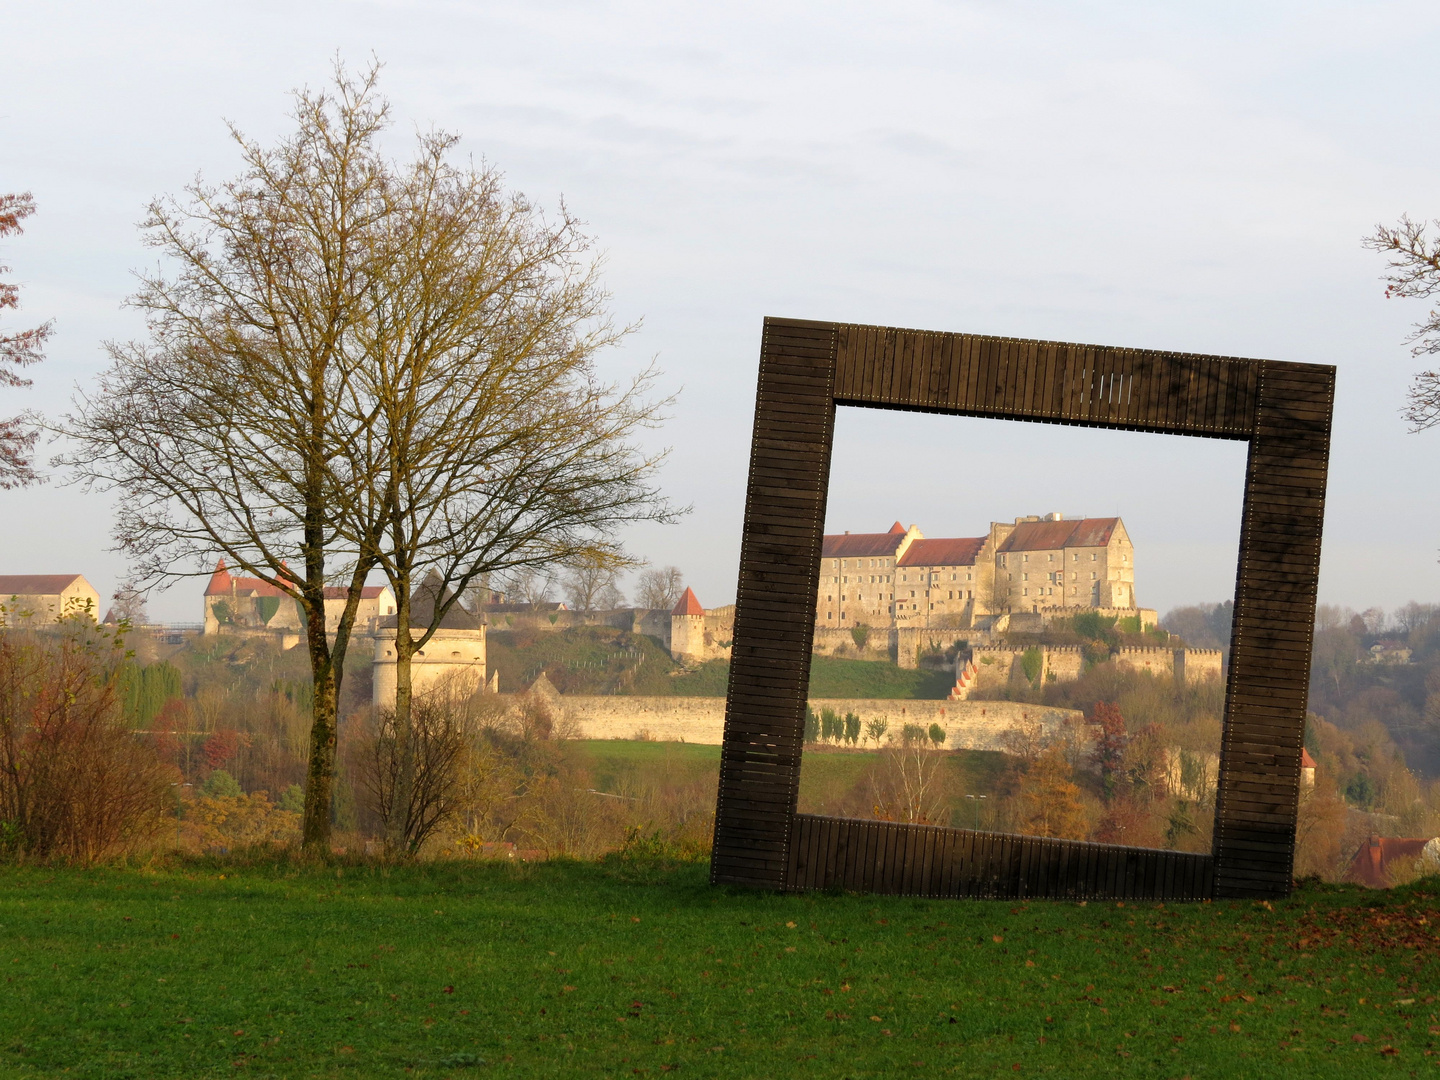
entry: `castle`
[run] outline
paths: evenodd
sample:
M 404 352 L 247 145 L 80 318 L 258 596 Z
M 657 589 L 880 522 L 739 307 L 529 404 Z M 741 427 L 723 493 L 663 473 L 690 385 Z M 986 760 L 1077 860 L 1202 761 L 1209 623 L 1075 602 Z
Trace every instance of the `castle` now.
M 298 604 L 283 591 L 262 579 L 231 574 L 223 558 L 218 561 L 204 594 L 204 635 L 214 635 L 223 631 L 278 633 L 285 649 L 297 643 L 304 635 L 304 620 Z M 363 588 L 353 632 L 359 635 L 376 634 L 380 620 L 395 613 L 395 596 L 388 586 L 367 586 Z M 330 587 L 325 590 L 327 632 L 334 632 L 344 611 L 348 590 L 342 587 Z
M 1069 519 L 1055 513 L 1015 518 L 1013 523 L 992 522 L 986 535 L 969 538 L 928 538 L 913 524 L 907 529 L 898 520 L 887 533 L 824 535 L 816 620 L 817 630 L 868 627 L 974 630 L 1036 629 L 1054 619 L 1092 611 L 1124 617 L 1139 617 L 1141 627 L 1158 623 L 1156 612 L 1136 606 L 1133 545 L 1120 517 Z

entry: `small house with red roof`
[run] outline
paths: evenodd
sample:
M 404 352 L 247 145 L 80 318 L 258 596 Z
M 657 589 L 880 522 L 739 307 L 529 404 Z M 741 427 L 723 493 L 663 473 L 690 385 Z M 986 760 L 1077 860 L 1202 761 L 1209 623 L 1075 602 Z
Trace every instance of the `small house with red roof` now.
M 283 590 L 262 578 L 232 574 L 222 557 L 208 582 L 204 595 L 204 633 L 208 635 L 223 633 L 280 633 L 288 645 L 305 632 L 303 615 L 297 602 Z M 353 629 L 356 634 L 374 634 L 383 616 L 394 614 L 395 597 L 388 586 L 365 586 Z M 327 631 L 334 632 L 344 611 L 348 590 L 342 587 L 330 587 L 325 590 Z
M 99 621 L 99 593 L 80 574 L 39 574 L 35 575 L 0 575 L 0 626 L 35 626 L 50 625 L 63 618 L 77 616 Z

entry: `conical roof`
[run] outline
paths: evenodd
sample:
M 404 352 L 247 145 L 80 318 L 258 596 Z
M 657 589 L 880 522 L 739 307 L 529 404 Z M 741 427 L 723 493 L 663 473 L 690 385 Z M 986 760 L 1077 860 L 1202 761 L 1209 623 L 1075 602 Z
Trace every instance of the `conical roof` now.
M 687 587 L 680 600 L 672 610 L 672 615 L 695 616 L 701 616 L 705 615 L 705 610 L 691 588 Z

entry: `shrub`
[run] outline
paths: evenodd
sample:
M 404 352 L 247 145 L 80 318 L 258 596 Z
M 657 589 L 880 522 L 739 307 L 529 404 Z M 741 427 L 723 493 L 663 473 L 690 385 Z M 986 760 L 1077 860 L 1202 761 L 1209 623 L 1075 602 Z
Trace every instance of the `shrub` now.
M 151 745 L 129 731 L 101 653 L 110 646 L 104 638 L 82 639 L 82 631 L 39 634 L 0 631 L 0 814 L 6 846 L 13 852 L 41 858 L 58 857 L 89 863 L 148 839 L 162 822 L 168 800 L 170 775 Z
M 937 748 L 946 741 L 947 736 L 945 731 L 937 722 L 930 724 L 929 733 L 930 740 Z
M 1040 648 L 1033 646 L 1023 652 L 1021 658 L 1021 666 L 1026 679 L 1033 684 L 1037 681 L 1043 666 L 1043 654 Z
M 222 769 L 215 769 L 202 786 L 202 793 L 206 796 L 212 798 L 227 798 L 241 796 L 243 792 L 238 783 L 229 773 Z
M 853 745 L 858 743 L 862 727 L 861 721 L 857 714 L 848 711 L 844 719 L 844 739 Z
M 245 847 L 260 844 L 289 844 L 300 840 L 300 814 L 270 803 L 266 792 L 258 791 L 248 796 L 240 793 L 232 778 L 235 791 L 233 795 L 203 796 L 187 809 L 186 817 L 190 839 L 206 849 Z M 228 775 L 221 772 L 214 775 Z
M 866 625 L 861 624 L 854 626 L 851 630 L 851 636 L 858 651 L 865 649 L 869 639 L 870 633 L 870 628 Z
M 405 854 L 415 855 L 431 835 L 463 809 L 464 786 L 462 772 L 470 745 L 449 695 L 425 694 L 415 696 L 412 707 L 411 747 L 413 778 L 402 841 Z M 387 836 L 392 818 L 398 816 L 402 807 L 395 801 L 404 748 L 397 734 L 394 710 L 381 711 L 373 736 L 359 763 L 359 783 L 370 809 L 385 826 Z M 544 735 L 551 733 L 547 715 Z

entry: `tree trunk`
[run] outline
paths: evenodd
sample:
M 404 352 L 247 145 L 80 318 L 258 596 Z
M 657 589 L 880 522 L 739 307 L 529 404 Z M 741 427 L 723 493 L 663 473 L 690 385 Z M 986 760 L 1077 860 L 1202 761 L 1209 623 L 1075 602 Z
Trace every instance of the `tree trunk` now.
M 409 832 L 409 820 L 414 784 L 415 761 L 413 739 L 412 706 L 412 657 L 415 650 L 411 632 L 411 591 L 408 577 L 395 582 L 396 601 L 396 691 L 394 727 L 398 760 L 394 790 L 392 796 L 386 839 L 387 848 L 393 856 L 406 852 Z
M 318 608 L 312 603 L 307 605 L 307 641 L 312 670 L 313 696 L 311 742 L 306 784 L 302 832 L 303 846 L 308 849 L 328 849 L 331 835 L 331 812 L 337 731 L 338 699 L 338 683 L 326 634 L 323 594 Z

